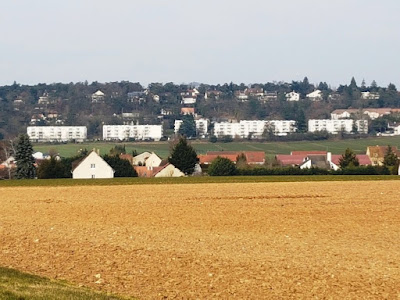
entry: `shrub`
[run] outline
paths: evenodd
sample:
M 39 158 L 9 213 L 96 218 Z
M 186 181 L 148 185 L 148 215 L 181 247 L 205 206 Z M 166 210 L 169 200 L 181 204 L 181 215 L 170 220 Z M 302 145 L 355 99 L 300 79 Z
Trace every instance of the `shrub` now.
M 237 170 L 235 164 L 230 160 L 226 158 L 221 157 L 217 157 L 211 164 L 208 169 L 208 174 L 211 176 L 232 176 L 237 174 Z

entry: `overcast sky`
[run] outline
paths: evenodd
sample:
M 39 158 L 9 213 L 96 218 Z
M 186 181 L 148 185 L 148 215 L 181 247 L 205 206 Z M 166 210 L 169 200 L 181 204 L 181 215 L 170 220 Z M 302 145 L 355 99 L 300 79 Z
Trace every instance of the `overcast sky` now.
M 11 84 L 15 81 L 25 84 L 88 81 L 107 82 L 125 80 L 147 84 L 151 82 L 187 82 L 222 83 L 227 82 L 246 83 L 300 80 L 306 75 L 313 84 L 324 80 L 333 86 L 349 83 L 353 75 L 359 84 L 364 78 L 368 85 L 374 78 L 380 86 L 393 82 L 400 88 L 400 25 L 399 20 L 400 0 L 245 0 L 141 0 L 70 0 L 66 1 L 48 0 L 13 0 L 2 2 L 0 12 L 0 85 Z

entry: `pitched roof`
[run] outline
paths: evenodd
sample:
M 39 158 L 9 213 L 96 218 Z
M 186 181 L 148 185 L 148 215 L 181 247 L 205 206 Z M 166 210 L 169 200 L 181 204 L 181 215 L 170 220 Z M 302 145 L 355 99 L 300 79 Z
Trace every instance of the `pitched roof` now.
M 367 153 L 369 153 L 369 157 L 374 157 L 383 158 L 387 152 L 388 146 L 380 146 L 376 145 L 378 146 L 368 146 L 367 149 Z M 396 146 L 391 146 L 393 152 L 397 154 L 398 157 L 400 157 L 400 152 Z
M 303 155 L 276 155 L 276 160 L 280 162 L 283 166 L 297 165 L 301 165 L 304 161 L 305 156 Z
M 356 156 L 359 161 L 360 165 L 363 166 L 368 165 L 372 165 L 372 163 L 368 155 L 362 154 L 357 154 Z M 343 155 L 332 155 L 331 162 L 338 166 L 339 166 L 339 161 L 342 156 Z
M 291 155 L 302 155 L 304 157 L 311 155 L 326 155 L 327 153 L 327 151 L 293 151 L 292 150 Z
M 206 162 L 201 162 L 201 160 L 205 160 L 208 159 L 209 163 L 213 160 L 218 156 L 227 158 L 234 162 L 236 162 L 237 157 L 242 154 L 244 154 L 246 158 L 247 163 L 250 164 L 261 164 L 265 163 L 265 152 L 261 151 L 209 151 L 211 152 L 207 152 L 207 154 L 203 156 L 199 155 L 200 163 L 208 163 Z
M 194 114 L 195 112 L 195 108 L 183 107 L 181 109 L 181 114 Z

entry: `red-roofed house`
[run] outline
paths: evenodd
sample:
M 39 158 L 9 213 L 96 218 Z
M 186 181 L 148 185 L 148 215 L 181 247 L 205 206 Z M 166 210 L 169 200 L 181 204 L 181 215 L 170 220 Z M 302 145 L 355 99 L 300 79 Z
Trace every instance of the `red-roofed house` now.
M 230 151 L 209 151 L 211 152 L 207 152 L 207 154 L 198 156 L 200 165 L 201 164 L 211 164 L 213 160 L 217 158 L 218 156 L 220 157 L 227 158 L 233 162 L 236 163 L 237 159 L 237 157 L 241 155 L 243 153 L 246 158 L 246 160 L 247 164 L 254 165 L 261 165 L 265 163 L 265 152 L 259 151 L 246 151 L 242 152 Z

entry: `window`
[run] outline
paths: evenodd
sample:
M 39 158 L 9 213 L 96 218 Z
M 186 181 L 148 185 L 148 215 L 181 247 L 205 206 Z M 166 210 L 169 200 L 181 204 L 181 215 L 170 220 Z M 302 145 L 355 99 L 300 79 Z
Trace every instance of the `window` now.
M 95 179 L 95 175 L 91 175 L 91 178 L 94 179 Z
M 91 164 L 91 169 L 95 169 L 95 164 Z M 93 174 L 93 176 L 94 176 L 94 175 Z

